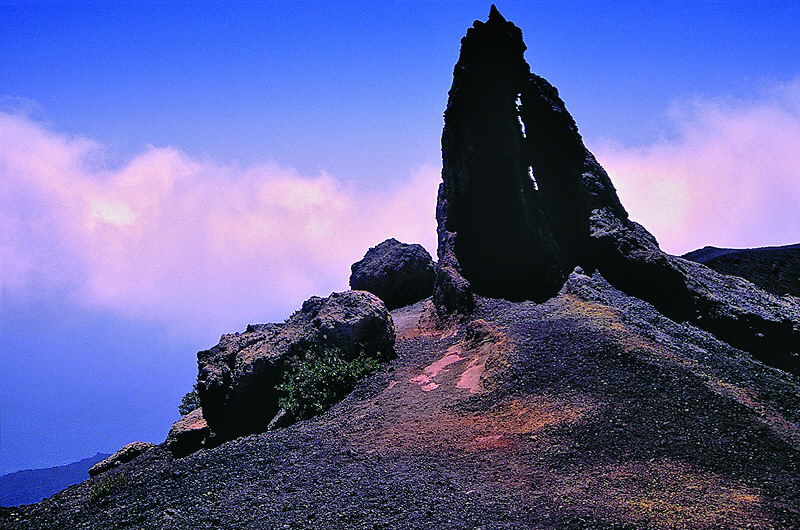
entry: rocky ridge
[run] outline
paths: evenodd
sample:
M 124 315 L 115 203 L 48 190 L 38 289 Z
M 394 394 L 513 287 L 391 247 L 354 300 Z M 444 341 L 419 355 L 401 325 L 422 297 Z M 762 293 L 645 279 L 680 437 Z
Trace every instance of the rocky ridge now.
M 703 264 L 722 274 L 740 276 L 752 282 L 767 291 L 779 296 L 788 294 L 800 298 L 800 244 L 784 246 L 743 249 L 732 249 L 712 247 L 708 246 L 686 254 L 683 258 Z
M 397 358 L 357 384 L 351 394 L 322 415 L 281 429 L 243 437 L 175 459 L 165 446 L 159 446 L 124 465 L 67 490 L 40 504 L 13 509 L 0 518 L 1 528 L 392 528 L 747 528 L 793 528 L 800 525 L 800 383 L 795 376 L 767 366 L 691 324 L 671 321 L 649 304 L 617 290 L 596 273 L 572 273 L 560 293 L 543 304 L 477 297 L 470 321 L 444 330 L 429 325 L 436 317 L 430 300 L 391 312 L 397 331 Z
M 605 170 L 584 145 L 576 125 L 554 87 L 531 71 L 523 56 L 525 49 L 521 31 L 492 7 L 488 22 L 477 21 L 464 38 L 449 97 L 442 140 L 443 169 L 437 207 L 439 267 L 433 295 L 441 316 L 470 312 L 473 293 L 506 299 L 544 301 L 557 293 L 571 270 L 578 266 L 588 271 L 598 270 L 617 288 L 648 301 L 673 320 L 691 322 L 771 364 L 798 373 L 800 365 L 800 300 L 790 296 L 775 296 L 742 279 L 722 275 L 706 267 L 661 251 L 655 238 L 645 228 L 629 219 Z
M 529 72 L 520 31 L 492 6 L 488 22 L 476 22 L 464 38 L 445 117 L 442 182 L 437 208 L 439 244 L 432 299 L 388 312 L 380 298 L 358 290 L 309 300 L 285 323 L 250 326 L 245 333 L 224 336 L 216 347 L 198 354 L 201 408 L 177 424 L 166 441 L 39 504 L 0 511 L 0 527 L 17 528 L 389 528 L 800 528 L 800 391 L 795 354 L 800 323 L 797 298 L 774 296 L 740 277 L 721 275 L 702 265 L 662 253 L 652 235 L 628 218 L 606 173 L 587 149 L 553 86 Z M 269 431 L 270 418 L 280 417 L 275 382 L 291 361 L 316 340 L 347 351 L 363 351 L 385 363 L 355 384 L 351 393 L 320 415 Z M 169 442 L 205 427 L 213 433 L 186 454 Z

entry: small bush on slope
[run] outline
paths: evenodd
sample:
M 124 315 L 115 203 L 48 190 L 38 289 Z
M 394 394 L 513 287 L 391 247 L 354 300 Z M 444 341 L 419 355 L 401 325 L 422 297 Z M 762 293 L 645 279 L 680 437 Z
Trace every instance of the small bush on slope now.
M 302 420 L 318 415 L 340 400 L 354 388 L 356 382 L 364 376 L 377 370 L 379 366 L 378 360 L 367 356 L 362 350 L 350 358 L 342 349 L 335 347 L 326 347 L 311 341 L 305 341 L 306 349 L 291 362 L 284 374 L 283 381 L 277 388 L 282 394 L 278 404 L 292 420 Z
M 185 416 L 194 410 L 200 407 L 200 403 L 197 384 L 195 384 L 192 390 L 183 396 L 181 403 L 178 407 L 179 412 L 181 416 Z

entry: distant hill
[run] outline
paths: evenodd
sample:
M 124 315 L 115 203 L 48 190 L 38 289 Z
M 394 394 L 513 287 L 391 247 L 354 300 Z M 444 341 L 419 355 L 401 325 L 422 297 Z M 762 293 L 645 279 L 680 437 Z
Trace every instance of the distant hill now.
M 72 485 L 88 479 L 88 468 L 111 455 L 99 453 L 91 457 L 66 465 L 43 469 L 25 470 L 0 476 L 0 505 L 5 507 L 36 503 Z
M 789 294 L 800 297 L 800 243 L 793 245 L 744 249 L 720 248 L 709 246 L 685 254 L 683 258 L 703 264 L 721 273 L 743 277 L 764 289 L 778 295 Z

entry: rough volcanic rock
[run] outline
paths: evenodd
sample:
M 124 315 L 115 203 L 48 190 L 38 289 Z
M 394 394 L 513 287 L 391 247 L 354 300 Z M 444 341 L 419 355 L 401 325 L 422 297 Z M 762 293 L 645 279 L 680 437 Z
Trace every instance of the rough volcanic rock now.
M 682 257 L 703 264 L 723 274 L 739 276 L 747 279 L 765 290 L 777 295 L 789 294 L 800 298 L 800 244 L 783 246 L 742 249 L 719 248 L 708 246 L 686 254 Z
M 192 411 L 173 424 L 169 432 L 165 443 L 172 453 L 177 457 L 185 456 L 194 452 L 203 447 L 203 443 L 210 436 L 210 430 L 206 421 L 203 416 L 202 408 L 197 408 Z
M 591 230 L 596 246 L 597 268 L 615 287 L 652 304 L 665 315 L 676 321 L 687 321 L 715 334 L 719 338 L 738 348 L 751 352 L 762 361 L 796 374 L 800 372 L 800 299 L 789 296 L 776 296 L 739 277 L 720 274 L 704 265 L 666 254 L 659 249 L 655 239 L 640 226 L 630 222 L 625 223 L 603 211 L 593 212 Z
M 438 287 L 437 305 L 451 307 L 454 300 L 469 300 L 469 292 L 515 300 L 530 299 L 543 300 L 557 292 L 564 280 L 563 257 L 550 229 L 529 172 L 524 135 L 519 122 L 520 96 L 530 77 L 530 70 L 523 58 L 524 46 L 520 30 L 504 19 L 493 6 L 488 23 L 477 22 L 462 41 L 461 56 L 457 64 L 445 116 L 445 125 L 442 138 L 443 170 L 437 205 L 438 239 L 438 255 L 442 270 L 438 276 L 448 285 Z M 454 289 L 465 289 L 457 295 Z
M 473 293 L 512 300 L 544 300 L 557 294 L 569 271 L 578 266 L 588 271 L 598 270 L 617 288 L 648 301 L 672 319 L 691 322 L 777 366 L 795 372 L 800 371 L 800 301 L 791 297 L 777 297 L 749 283 L 726 277 L 706 267 L 661 252 L 655 237 L 628 217 L 606 172 L 584 145 L 576 125 L 554 87 L 531 71 L 523 56 L 525 49 L 520 29 L 504 19 L 493 5 L 487 23 L 477 21 L 464 38 L 449 97 L 442 140 L 443 168 L 437 207 L 439 268 L 434 289 L 434 301 L 440 314 L 470 311 Z
M 363 352 L 368 356 L 384 361 L 393 357 L 395 334 L 391 318 L 383 302 L 373 294 L 361 290 L 330 294 L 328 298 L 312 297 L 283 324 L 250 325 L 244 333 L 223 335 L 219 344 L 208 350 L 198 352 L 198 392 L 204 416 L 216 440 L 221 441 L 252 433 L 265 431 L 270 421 L 279 411 L 277 386 L 281 381 L 291 359 L 301 354 L 300 348 L 312 341 L 324 346 L 340 348 L 346 352 Z
M 421 245 L 403 243 L 391 238 L 369 249 L 363 259 L 353 264 L 349 281 L 351 289 L 371 292 L 383 300 L 387 308 L 391 310 L 417 302 L 432 295 L 434 279 L 434 264 L 430 255 Z
M 127 463 L 131 461 L 140 455 L 152 449 L 156 446 L 152 443 L 140 442 L 139 441 L 129 443 L 109 457 L 91 467 L 88 471 L 89 477 L 94 477 L 112 469 Z
M 690 324 L 671 321 L 649 304 L 621 292 L 595 274 L 573 274 L 560 294 L 542 304 L 476 297 L 472 321 L 456 323 L 445 332 L 425 326 L 431 304 L 419 303 L 392 312 L 398 331 L 397 356 L 387 367 L 361 380 L 350 395 L 323 414 L 285 428 L 244 437 L 176 460 L 164 446 L 155 448 L 119 470 L 72 487 L 39 504 L 0 511 L 0 529 L 23 530 L 132 528 L 201 529 L 224 528 L 354 529 L 567 529 L 600 530 L 641 529 L 800 529 L 800 379 L 763 364 Z

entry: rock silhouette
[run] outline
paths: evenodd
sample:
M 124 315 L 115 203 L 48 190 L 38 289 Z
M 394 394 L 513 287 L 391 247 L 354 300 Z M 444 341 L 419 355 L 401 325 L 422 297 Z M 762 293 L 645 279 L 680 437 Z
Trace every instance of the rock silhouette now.
M 371 292 L 383 300 L 389 310 L 405 306 L 431 296 L 434 282 L 434 264 L 430 255 L 421 245 L 402 243 L 393 238 L 384 241 L 378 245 L 369 249 L 363 259 L 353 264 L 349 281 L 351 289 Z
M 464 37 L 449 96 L 442 139 L 443 169 L 437 207 L 439 263 L 433 297 L 441 317 L 470 311 L 474 305 L 473 294 L 509 299 L 543 301 L 557 294 L 570 271 L 578 266 L 588 271 L 598 271 L 617 288 L 647 301 L 674 320 L 692 322 L 735 346 L 752 352 L 764 361 L 797 373 L 800 350 L 800 302 L 796 298 L 775 296 L 742 279 L 721 275 L 706 267 L 662 252 L 656 240 L 644 227 L 630 220 L 607 173 L 584 145 L 576 125 L 555 88 L 544 79 L 532 73 L 523 56 L 525 49 L 520 28 L 506 21 L 493 5 L 487 22 L 476 21 Z
M 723 274 L 739 276 L 747 279 L 765 290 L 777 295 L 789 294 L 800 298 L 800 243 L 786 246 L 739 249 L 720 248 L 708 246 L 685 254 L 683 258 L 703 264 Z

